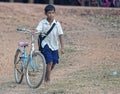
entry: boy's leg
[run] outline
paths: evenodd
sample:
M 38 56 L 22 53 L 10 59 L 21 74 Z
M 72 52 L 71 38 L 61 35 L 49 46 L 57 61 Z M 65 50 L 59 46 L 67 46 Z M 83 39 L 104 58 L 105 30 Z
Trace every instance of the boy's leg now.
M 58 50 L 52 52 L 53 58 L 53 63 L 51 67 L 51 69 L 52 71 L 57 63 L 58 65 L 59 53 L 58 55 Z
M 49 82 L 50 81 L 50 77 L 52 65 L 52 62 L 51 62 L 47 64 L 46 69 L 45 82 Z
M 53 70 L 53 68 L 54 68 L 56 63 L 58 63 L 58 58 L 59 58 L 58 54 L 58 50 L 54 51 L 51 50 L 48 46 L 47 44 L 43 49 L 42 53 L 43 53 L 44 56 L 47 63 L 45 64 L 47 64 L 46 68 L 45 81 L 46 82 L 50 81 L 51 70 Z
M 51 72 L 53 70 L 56 64 L 52 64 L 51 68 Z

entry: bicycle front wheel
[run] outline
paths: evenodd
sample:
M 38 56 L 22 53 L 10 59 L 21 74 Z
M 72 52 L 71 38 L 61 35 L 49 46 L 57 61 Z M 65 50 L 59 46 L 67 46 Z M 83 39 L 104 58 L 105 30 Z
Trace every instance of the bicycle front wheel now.
M 26 79 L 27 83 L 30 88 L 37 88 L 41 85 L 43 80 L 45 76 L 46 69 L 46 65 L 44 57 L 39 51 L 37 51 L 33 53 L 32 56 L 29 56 L 29 60 L 27 64 L 26 71 Z
M 17 49 L 16 52 L 14 59 L 14 75 L 16 83 L 20 84 L 22 82 L 24 74 L 23 73 L 23 66 L 22 65 L 23 63 L 21 50 L 19 49 Z

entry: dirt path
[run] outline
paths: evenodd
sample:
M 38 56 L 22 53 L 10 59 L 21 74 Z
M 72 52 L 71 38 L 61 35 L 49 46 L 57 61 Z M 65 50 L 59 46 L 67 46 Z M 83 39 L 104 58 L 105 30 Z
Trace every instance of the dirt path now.
M 0 80 L 0 94 L 57 94 L 112 94 L 119 94 L 120 90 L 119 91 L 120 85 L 119 86 L 120 81 L 118 79 L 120 76 L 115 77 L 115 82 L 109 75 L 110 72 L 116 70 L 120 72 L 119 68 L 120 54 L 119 50 L 120 48 L 120 37 L 119 39 L 120 31 L 120 9 L 102 8 L 98 8 L 92 7 L 94 8 L 63 6 L 56 6 L 57 10 L 57 18 L 61 23 L 63 27 L 65 40 L 65 54 L 62 56 L 60 56 L 60 64 L 56 66 L 55 71 L 52 72 L 52 81 L 50 86 L 45 86 L 43 83 L 40 88 L 36 89 L 30 89 L 27 85 L 24 78 L 23 84 L 18 85 L 15 83 L 14 78 L 13 68 L 14 54 L 17 47 L 17 42 L 24 40 L 28 41 L 25 35 L 20 33 L 16 32 L 16 27 L 21 26 L 25 26 L 29 28 L 35 28 L 39 20 L 44 17 L 43 13 L 43 9 L 45 5 L 41 5 L 10 3 L 0 3 L 0 41 L 0 75 L 1 73 Z

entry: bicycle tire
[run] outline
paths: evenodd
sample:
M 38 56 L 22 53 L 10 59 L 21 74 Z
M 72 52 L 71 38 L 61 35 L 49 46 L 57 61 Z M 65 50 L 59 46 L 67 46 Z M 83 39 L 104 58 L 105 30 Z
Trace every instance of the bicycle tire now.
M 34 53 L 33 51 L 32 57 L 32 61 L 30 61 L 30 57 L 29 55 L 29 60 L 28 60 L 25 74 L 26 76 L 26 81 L 29 87 L 32 88 L 38 88 L 42 83 L 44 79 L 46 70 L 46 63 L 44 57 L 39 51 L 35 51 Z
M 17 49 L 15 54 L 14 61 L 14 75 L 16 83 L 20 84 L 22 82 L 24 74 L 23 73 L 23 65 L 22 67 L 23 61 L 21 59 L 22 54 L 20 49 Z

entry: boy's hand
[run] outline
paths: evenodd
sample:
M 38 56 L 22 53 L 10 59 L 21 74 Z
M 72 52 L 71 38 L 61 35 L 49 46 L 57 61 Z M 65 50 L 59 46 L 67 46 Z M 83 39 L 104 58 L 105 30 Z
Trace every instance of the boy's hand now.
M 61 48 L 61 54 L 64 54 L 64 50 L 65 49 Z
M 63 39 L 63 35 L 59 35 L 59 38 L 61 46 L 61 54 L 64 54 L 64 50 Z
M 37 32 L 38 31 L 34 28 L 31 28 L 32 33 L 33 32 Z

